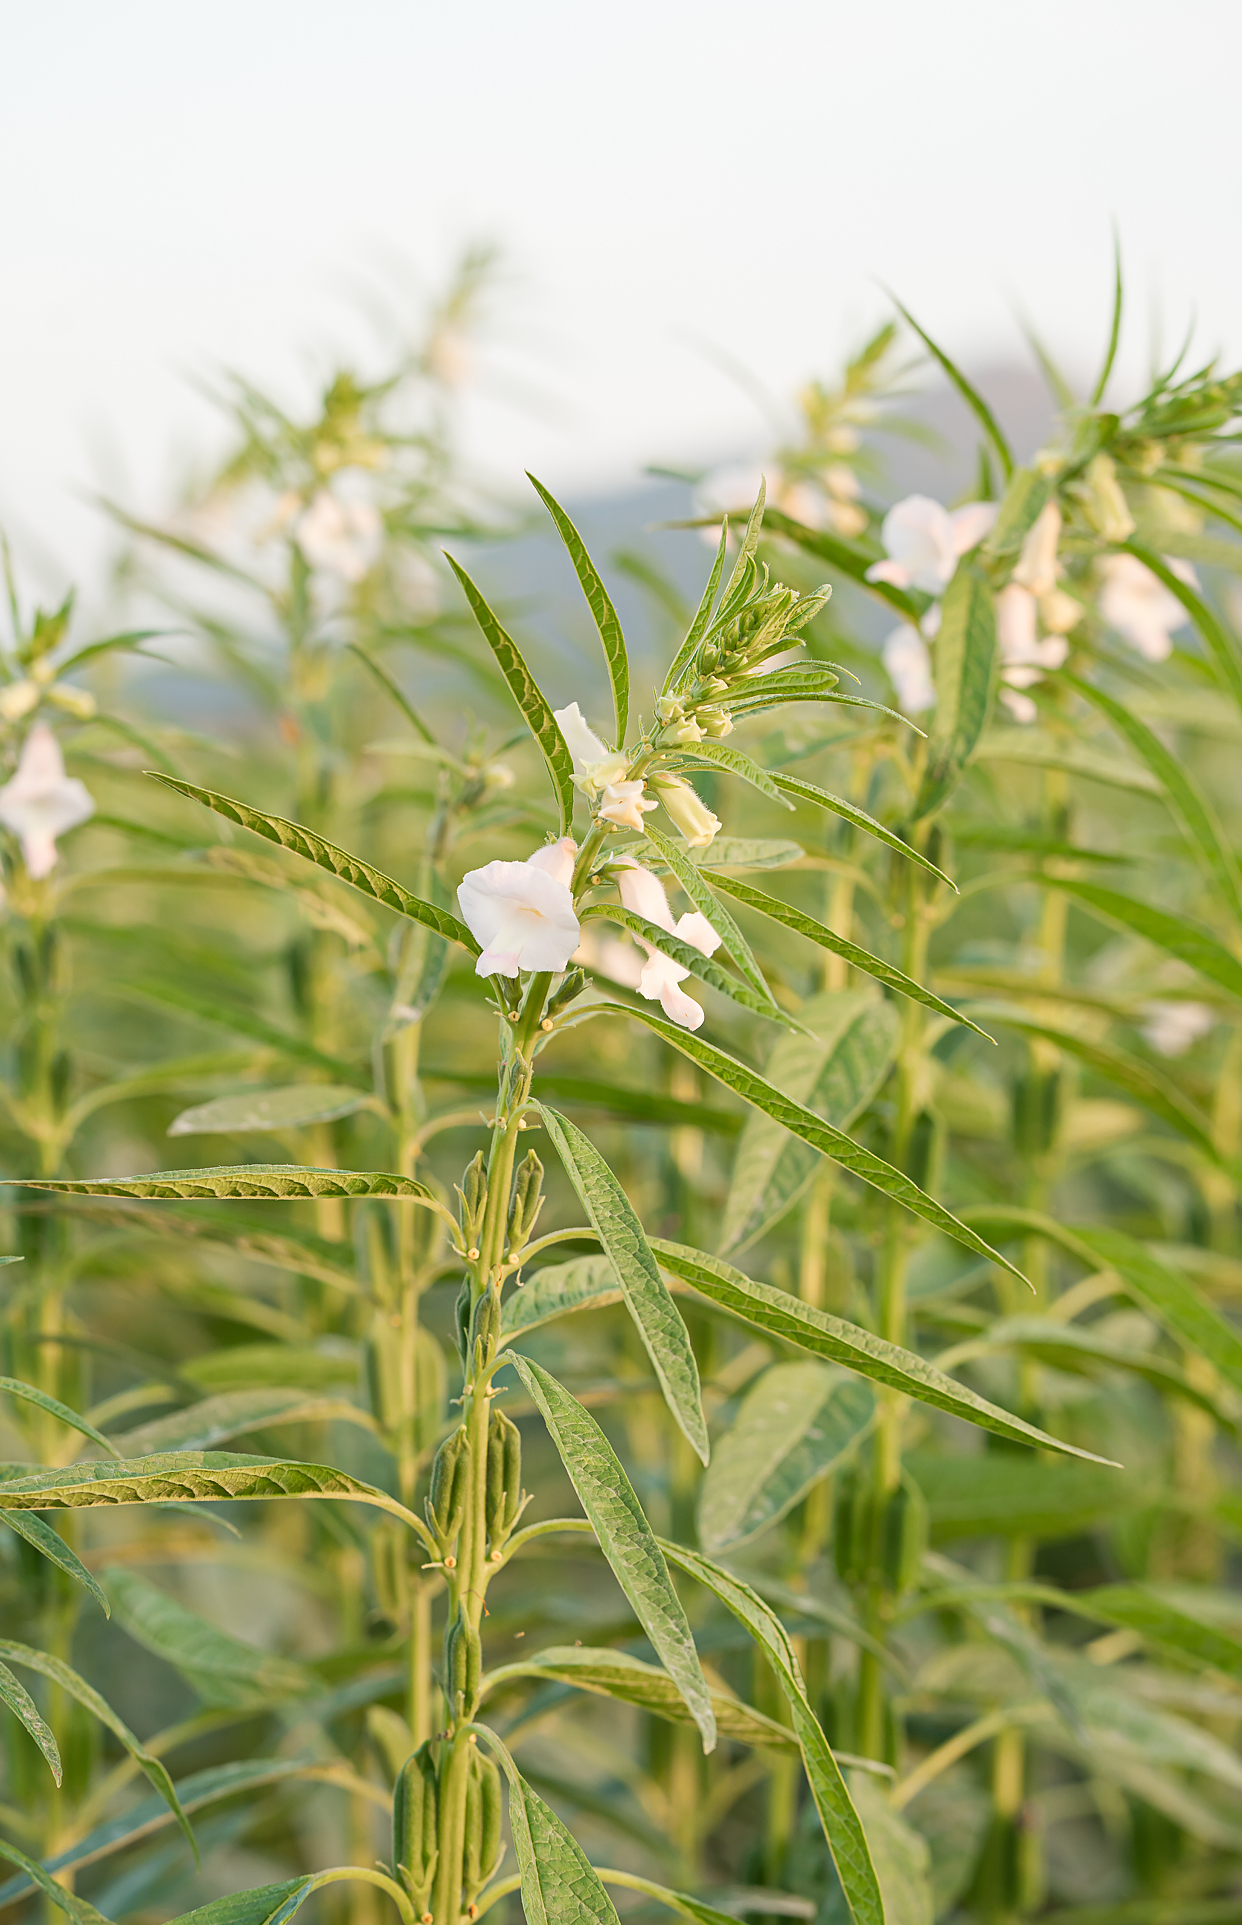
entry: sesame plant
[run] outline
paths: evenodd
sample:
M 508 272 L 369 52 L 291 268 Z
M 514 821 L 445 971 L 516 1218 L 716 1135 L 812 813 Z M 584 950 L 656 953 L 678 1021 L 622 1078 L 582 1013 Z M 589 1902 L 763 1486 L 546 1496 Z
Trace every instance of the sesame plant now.
M 4 1134 L 15 1225 L 4 1322 L 12 1456 L 0 1484 L 11 1638 L 0 1643 L 10 1738 L 0 1902 L 74 1917 L 268 1925 L 297 1914 L 452 1925 L 510 1903 L 545 1925 L 652 1905 L 710 1925 L 743 1911 L 845 1922 L 1227 1919 L 1238 1901 L 1242 1631 L 1227 1568 L 1242 1516 L 1229 1485 L 1242 1356 L 1229 1308 L 1237 1286 L 1239 883 L 1232 770 L 1242 658 L 1226 609 L 1237 545 L 1236 379 L 1173 367 L 1125 411 L 1104 406 L 1121 320 L 1119 292 L 1107 362 L 1085 401 L 1048 364 L 1058 418 L 1045 448 L 1020 465 L 987 403 L 915 327 L 980 424 L 984 449 L 969 499 L 877 501 L 895 336 L 885 329 L 832 386 L 814 385 L 755 499 L 728 500 L 698 607 L 660 586 L 664 672 L 642 688 L 604 578 L 561 504 L 534 483 L 586 599 L 589 641 L 565 689 L 457 559 L 430 574 L 437 530 L 458 550 L 481 523 L 432 414 L 400 416 L 443 393 L 445 317 L 391 383 L 339 376 L 306 426 L 243 386 L 237 452 L 192 511 L 141 526 L 128 577 L 196 646 L 246 702 L 232 742 L 96 706 L 79 672 L 157 644 L 148 629 L 71 645 L 68 613 L 14 618 L 0 706 L 12 776 L 0 792 L 15 990 Z M 117 1175 L 163 1135 L 223 1137 L 234 1161 Z M 91 995 L 119 976 L 133 1014 L 106 1027 Z M 241 1046 L 188 1053 L 182 1032 L 206 1025 Z M 249 1160 L 274 1135 L 290 1161 Z

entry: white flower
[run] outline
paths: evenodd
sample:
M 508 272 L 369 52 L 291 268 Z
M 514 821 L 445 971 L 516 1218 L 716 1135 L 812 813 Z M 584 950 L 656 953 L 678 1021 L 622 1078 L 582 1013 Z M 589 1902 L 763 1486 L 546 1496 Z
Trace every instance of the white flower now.
M 917 714 L 935 706 L 935 690 L 931 672 L 930 654 L 922 634 L 912 624 L 902 624 L 889 635 L 882 648 L 882 661 L 896 692 L 898 706 L 907 714 Z
M 1011 686 L 1003 686 L 999 692 L 999 700 L 1019 724 L 1026 726 L 1034 722 L 1039 714 L 1036 704 L 1030 696 Z
M 652 777 L 652 787 L 689 848 L 707 848 L 724 824 L 703 802 L 689 782 L 678 776 L 663 775 Z
M 995 503 L 974 502 L 950 513 L 931 498 L 913 494 L 889 509 L 880 532 L 889 558 L 867 569 L 867 580 L 887 582 L 900 588 L 917 588 L 933 595 L 941 594 L 953 575 L 959 557 L 977 545 L 992 528 L 999 510 Z
M 1211 1009 L 1201 1003 L 1158 1001 L 1146 1005 L 1143 1012 L 1146 1020 L 1141 1031 L 1151 1047 L 1166 1057 L 1180 1056 L 1214 1027 L 1216 1019 Z
M 587 724 L 578 704 L 574 702 L 552 714 L 571 753 L 575 784 L 589 796 L 594 797 L 607 789 L 609 785 L 623 781 L 628 769 L 628 759 L 624 753 L 611 751 Z
M 361 500 L 341 502 L 328 488 L 319 490 L 297 524 L 295 540 L 311 568 L 338 576 L 347 583 L 357 583 L 363 579 L 377 559 L 383 536 L 383 522 L 377 510 L 371 503 Z
M 1171 591 L 1137 558 L 1127 553 L 1108 556 L 1099 564 L 1103 582 L 1098 609 L 1103 620 L 1114 629 L 1145 659 L 1155 663 L 1166 659 L 1172 651 L 1171 634 L 1190 620 L 1185 609 Z M 1166 557 L 1168 567 L 1180 579 L 1197 589 L 1199 584 L 1194 569 L 1187 563 Z
M 637 989 L 642 976 L 643 962 L 638 950 L 629 939 L 605 934 L 596 923 L 583 928 L 581 943 L 570 960 L 586 968 L 602 974 L 623 987 Z
M 618 864 L 617 883 L 624 907 L 692 945 L 706 956 L 712 956 L 722 940 L 701 912 L 685 913 L 674 923 L 663 885 L 655 875 L 634 863 Z M 668 1019 L 691 1030 L 701 1027 L 705 1014 L 701 1006 L 678 987 L 692 973 L 671 960 L 641 936 L 638 941 L 649 956 L 636 986 L 645 1000 L 659 1001 Z
M 996 605 L 998 640 L 1001 663 L 1001 679 L 1007 686 L 1000 697 L 1019 722 L 1028 723 L 1036 719 L 1035 703 L 1028 697 L 1016 697 L 1007 691 L 1028 689 L 1042 681 L 1044 671 L 1062 666 L 1068 654 L 1068 644 L 1060 634 L 1039 639 L 1037 629 L 1037 599 L 1033 591 L 1014 580 L 999 593 Z
M 24 862 L 31 877 L 38 879 L 47 876 L 57 861 L 56 838 L 94 814 L 95 803 L 83 782 L 66 776 L 59 743 L 49 727 L 40 721 L 28 732 L 14 777 L 0 789 L 0 823 L 21 841 Z
M 1056 501 L 1048 501 L 1025 538 L 1019 561 L 1013 572 L 1012 580 L 1038 597 L 1049 594 L 1055 589 L 1058 576 L 1057 548 L 1061 527 L 1061 513 Z
M 536 851 L 526 862 L 494 861 L 464 876 L 457 893 L 462 916 L 484 950 L 476 962 L 476 974 L 485 977 L 497 974 L 513 977 L 524 970 L 555 973 L 564 970 L 581 937 L 570 888 L 577 847 L 570 837 Z
M 616 826 L 641 831 L 643 827 L 643 814 L 657 807 L 656 800 L 644 800 L 644 785 L 641 780 L 610 782 L 605 789 L 597 813 L 598 817 Z

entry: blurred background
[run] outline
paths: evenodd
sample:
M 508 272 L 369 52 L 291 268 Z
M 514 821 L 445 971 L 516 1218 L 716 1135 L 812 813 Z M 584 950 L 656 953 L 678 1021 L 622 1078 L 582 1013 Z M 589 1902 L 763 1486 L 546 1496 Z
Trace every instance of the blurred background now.
M 888 313 L 887 286 L 974 372 L 1029 366 L 1020 323 L 1025 315 L 1072 373 L 1097 362 L 1107 322 L 1112 222 L 1124 247 L 1132 299 L 1120 384 L 1142 378 L 1156 343 L 1171 353 L 1195 318 L 1203 351 L 1241 349 L 1235 120 L 1240 14 L 1227 0 L 1192 0 L 1175 10 L 1148 0 L 1047 0 L 1037 9 L 892 0 L 881 9 L 825 0 L 634 0 L 622 10 L 547 0 L 432 7 L 423 0 L 273 0 L 168 6 L 157 0 L 60 1 L 5 9 L 0 175 L 6 291 L 0 359 L 0 515 L 29 567 L 49 580 L 88 579 L 110 539 L 87 497 L 100 486 L 142 510 L 165 504 L 191 457 L 210 459 L 226 432 L 201 387 L 232 367 L 301 407 L 338 356 L 381 365 L 470 243 L 499 250 L 481 338 L 461 376 L 468 456 L 492 483 L 514 494 L 528 465 L 561 494 L 608 496 L 632 491 L 646 463 L 701 467 L 770 447 L 799 383 L 830 370 Z

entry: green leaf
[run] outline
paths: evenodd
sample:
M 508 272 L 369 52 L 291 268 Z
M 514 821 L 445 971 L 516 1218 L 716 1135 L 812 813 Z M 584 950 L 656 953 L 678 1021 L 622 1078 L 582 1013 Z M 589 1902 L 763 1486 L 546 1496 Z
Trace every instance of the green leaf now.
M 106 1616 L 111 1614 L 107 1597 L 94 1575 L 54 1528 L 36 1513 L 10 1511 L 2 1514 L 5 1524 L 75 1581 L 83 1585 L 102 1608 Z
M 1010 563 L 1019 555 L 1026 538 L 1050 497 L 1051 485 L 1047 477 L 1030 468 L 1020 467 L 1013 471 L 1001 502 L 996 522 L 981 546 L 980 557 L 985 563 Z
M 464 947 L 473 956 L 481 951 L 466 925 L 453 915 L 415 897 L 389 877 L 298 824 L 254 809 L 242 802 L 150 770 L 151 777 L 189 799 L 198 801 L 226 818 L 330 872 L 364 894 Z
M 336 1120 L 352 1114 L 372 1101 L 366 1092 L 329 1084 L 303 1084 L 268 1090 L 256 1090 L 216 1098 L 181 1112 L 168 1127 L 168 1136 L 208 1133 L 273 1132 Z
M 1114 364 L 1119 344 L 1123 309 L 1123 280 L 1119 237 L 1114 229 L 1114 291 L 1109 339 L 1100 373 L 1092 391 L 1088 406 L 1093 409 L 1097 407 L 1102 399 Z M 1157 1921 L 1152 1920 L 1150 1925 L 1157 1925 Z M 1191 1925 L 1191 1921 L 1187 1920 L 1185 1925 Z
M 489 645 L 514 698 L 544 756 L 558 802 L 561 836 L 568 835 L 572 821 L 574 797 L 572 757 L 548 704 L 517 647 L 467 573 L 446 552 L 446 557 L 463 589 L 477 623 Z
M 735 1925 L 736 1914 L 726 1913 L 689 1894 L 671 1889 L 632 1873 L 603 1868 L 599 1875 L 605 1884 L 614 1884 L 643 1893 L 689 1920 L 691 1925 Z
M 837 934 L 815 919 L 780 899 L 772 897 L 732 877 L 720 877 L 715 885 L 718 890 L 847 960 L 850 964 L 896 992 L 976 1032 L 989 1041 L 994 1040 L 971 1019 L 920 985 L 902 971 Z
M 435 736 L 419 716 L 395 681 L 377 661 L 356 643 L 350 642 L 345 645 L 364 665 L 369 672 L 407 719 L 414 730 L 428 746 L 436 746 Z
M 1090 1327 L 1043 1318 L 1012 1317 L 993 1323 L 979 1343 L 988 1350 L 1016 1350 L 1065 1371 L 1097 1376 L 1101 1370 L 1120 1370 L 1139 1377 L 1163 1393 L 1175 1395 L 1198 1405 L 1226 1428 L 1234 1428 L 1234 1417 L 1209 1390 L 1193 1384 L 1175 1364 L 1158 1354 L 1109 1342 Z
M 728 606 L 733 595 L 747 583 L 753 573 L 749 566 L 756 552 L 762 531 L 766 502 L 766 477 L 761 477 L 759 489 L 749 517 L 735 565 L 725 586 L 717 613 L 718 619 Z
M 696 867 L 713 875 L 720 869 L 771 869 L 785 867 L 805 859 L 805 852 L 799 844 L 786 840 L 741 838 L 717 834 L 709 848 L 688 852 Z M 653 870 L 666 870 L 667 866 L 656 859 L 649 863 Z M 635 851 L 643 846 L 637 843 L 631 846 Z
M 685 1702 L 668 1673 L 623 1651 L 607 1647 L 565 1646 L 548 1648 L 503 1669 L 484 1681 L 485 1690 L 520 1677 L 546 1678 L 641 1707 L 671 1722 L 690 1723 Z M 730 1739 L 757 1747 L 784 1751 L 797 1743 L 790 1729 L 717 1688 L 710 1693 L 719 1732 Z
M 979 422 L 998 457 L 1007 483 L 1010 479 L 1015 468 L 1009 446 L 987 404 L 947 355 L 925 331 L 900 301 L 893 297 L 895 305 L 907 323 L 921 339 Z
M 1242 1683 L 1242 1642 L 1196 1617 L 1146 1584 L 1117 1584 L 1074 1593 L 1069 1608 L 1082 1611 L 1117 1626 L 1135 1631 L 1145 1642 L 1176 1657 L 1190 1660 Z
M 561 1264 L 545 1266 L 526 1278 L 521 1289 L 510 1294 L 503 1304 L 501 1326 L 502 1343 L 557 1317 L 580 1309 L 605 1306 L 621 1301 L 622 1294 L 616 1271 L 607 1256 L 594 1255 L 576 1258 Z
M 14 1378 L 0 1377 L 0 1390 L 31 1404 L 55 1417 L 61 1422 L 97 1444 L 107 1453 L 114 1456 L 118 1454 L 110 1441 L 96 1428 L 62 1402 L 36 1387 Z
M 582 921 L 606 920 L 651 944 L 694 976 L 752 1013 L 789 1025 L 792 1019 L 768 998 L 759 996 L 691 943 L 643 917 L 613 903 L 597 903 L 580 912 Z
M 834 1756 L 811 1709 L 793 1646 L 778 1617 L 748 1585 L 700 1554 L 661 1539 L 662 1547 L 672 1562 L 711 1591 L 742 1624 L 761 1647 L 772 1666 L 788 1705 L 812 1794 L 855 1925 L 885 1925 L 885 1915 L 866 1837 Z
M 814 1040 L 801 1036 L 779 1039 L 766 1064 L 768 1081 L 836 1127 L 846 1130 L 874 1096 L 888 1072 L 899 1039 L 900 1023 L 894 1006 L 867 992 L 825 992 L 802 1007 L 801 1019 Z M 798 1199 L 819 1166 L 819 1152 L 759 1110 L 749 1112 L 735 1157 L 719 1247 L 727 1251 L 754 1241 L 772 1227 Z
M 32 1738 L 48 1764 L 57 1787 L 62 1786 L 63 1766 L 54 1733 L 42 1717 L 34 1701 L 16 1676 L 7 1666 L 0 1664 L 0 1700 L 10 1709 Z
M 666 677 L 662 692 L 667 694 L 676 690 L 680 685 L 709 623 L 717 589 L 721 576 L 728 543 L 728 520 L 726 516 L 722 525 L 717 551 L 709 579 L 696 614 Z
M 343 1421 L 374 1431 L 374 1420 L 361 1407 L 306 1388 L 272 1384 L 269 1375 L 263 1387 L 227 1390 L 135 1428 L 119 1440 L 128 1459 L 176 1451 L 208 1451 L 248 1431 L 295 1423 Z M 357 1382 L 358 1362 L 352 1354 L 337 1360 L 317 1352 L 319 1362 L 339 1365 L 339 1380 Z M 289 1347 L 283 1345 L 239 1346 L 251 1354 L 257 1349 L 268 1351 L 277 1359 L 288 1355 Z M 231 1352 L 212 1353 L 203 1363 L 230 1356 Z
M 170 1921 L 170 1925 L 267 1925 L 285 1899 L 308 1892 L 311 1882 L 307 1875 L 295 1879 L 282 1881 L 216 1899 Z
M 762 1374 L 746 1396 L 731 1427 L 716 1443 L 713 1459 L 701 1484 L 698 1507 L 699 1539 L 708 1552 L 718 1552 L 750 1539 L 784 1516 L 815 1484 L 851 1456 L 871 1426 L 876 1402 L 868 1387 L 843 1371 L 814 1360 L 773 1365 Z
M 108 985 L 112 994 L 173 1009 L 256 1041 L 284 1056 L 310 1063 L 337 1076 L 352 1074 L 352 1066 L 320 1050 L 308 1041 L 268 1021 L 249 1007 L 241 1007 L 204 996 L 182 983 L 143 977 L 127 971 L 125 977 Z
M 594 1014 L 619 1014 L 641 1022 L 725 1085 L 790 1131 L 879 1191 L 982 1257 L 1021 1278 L 1021 1272 L 921 1189 L 911 1179 L 784 1094 L 746 1066 L 708 1042 L 665 1021 L 641 1007 L 602 1002 L 594 1006 Z
M 553 519 L 569 554 L 598 630 L 607 665 L 611 685 L 615 719 L 615 747 L 619 750 L 624 747 L 628 721 L 629 695 L 629 664 L 624 636 L 612 601 L 574 523 L 545 487 L 527 470 L 528 477 Z
M 746 782 L 783 807 L 791 810 L 794 805 L 785 799 L 775 779 L 749 756 L 743 752 L 724 743 L 708 739 L 685 750 L 687 758 L 720 768 Z
M 724 949 L 754 991 L 768 1004 L 775 1008 L 771 993 L 750 949 L 731 915 L 703 879 L 698 869 L 672 840 L 649 824 L 645 829 L 646 838 L 690 898 L 695 908 L 706 916 L 721 939 Z
M 991 592 L 979 569 L 966 559 L 960 563 L 944 596 L 942 619 L 934 650 L 934 675 L 937 699 L 929 738 L 926 767 L 914 808 L 915 821 L 939 810 L 955 790 L 981 736 L 988 714 L 996 659 L 996 616 Z
M 915 1450 L 907 1454 L 906 1466 L 927 1501 L 933 1541 L 983 1536 L 1030 1537 L 1053 1541 L 1073 1536 L 1140 1506 L 1151 1494 L 1097 1465 L 1048 1461 L 1007 1452 L 944 1456 Z
M 111 1731 L 134 1760 L 173 1816 L 198 1860 L 198 1848 L 187 1815 L 167 1770 L 160 1760 L 146 1748 L 104 1698 L 63 1660 L 50 1654 L 10 1640 L 0 1640 L 0 1658 L 38 1672 L 71 1696 Z
M 1221 683 L 1230 690 L 1237 704 L 1242 708 L 1242 665 L 1234 639 L 1202 598 L 1170 568 L 1158 554 L 1138 541 L 1132 539 L 1118 545 L 1142 562 L 1183 606 L 1215 660 Z
M 927 603 L 924 597 L 916 597 L 890 583 L 867 580 L 868 570 L 883 557 L 878 545 L 850 542 L 827 531 L 808 528 L 782 511 L 769 509 L 765 517 L 769 532 L 784 536 L 804 551 L 814 555 L 848 576 L 863 590 L 894 608 L 908 621 L 917 625 Z
M 656 1652 L 683 1697 L 702 1736 L 705 1752 L 714 1749 L 716 1732 L 709 1690 L 703 1677 L 688 1621 L 672 1584 L 665 1559 L 626 1474 L 599 1426 L 579 1402 L 539 1365 L 515 1352 L 509 1356 L 541 1413 L 606 1558 Z
M 1169 953 L 1236 997 L 1242 997 L 1242 964 L 1209 930 L 1180 914 L 1175 915 L 1096 884 L 1058 876 L 1043 876 L 1042 884 L 1061 890 L 1094 911 Z
M 930 1855 L 927 1841 L 889 1803 L 886 1793 L 869 1773 L 854 1771 L 850 1777 L 850 1792 L 863 1825 L 883 1900 L 886 1925 L 933 1925 L 935 1906 L 930 1874 Z
M 255 1706 L 308 1695 L 318 1682 L 300 1665 L 257 1648 L 218 1629 L 131 1569 L 113 1566 L 104 1572 L 119 1622 L 132 1637 L 186 1677 L 207 1704 L 224 1707 Z
M 948 1376 L 921 1357 L 769 1285 L 750 1279 L 722 1260 L 662 1239 L 651 1239 L 651 1247 L 662 1264 L 685 1283 L 753 1327 L 1016 1443 L 1031 1444 L 1089 1462 L 1117 1468 L 1111 1461 L 1057 1439 L 996 1406 Z
M 93 1180 L 57 1179 L 0 1179 L 0 1184 L 79 1195 L 110 1196 L 150 1199 L 194 1198 L 288 1200 L 324 1197 L 350 1197 L 375 1196 L 404 1198 L 435 1204 L 431 1192 L 415 1180 L 390 1173 L 370 1173 L 259 1163 L 154 1172 L 131 1177 Z
M 976 748 L 976 759 L 1056 769 L 1106 786 L 1149 795 L 1159 793 L 1159 785 L 1150 772 L 1119 756 L 1084 745 L 1064 741 L 1034 727 L 993 727 L 986 732 Z
M 1099 1266 L 1114 1270 L 1142 1305 L 1154 1312 L 1167 1329 L 1205 1357 L 1236 1390 L 1242 1392 L 1242 1339 L 1232 1324 L 1206 1302 L 1190 1282 L 1152 1257 L 1141 1243 L 1119 1231 L 1093 1228 L 1074 1230 L 1074 1236 Z
M 45 1868 L 13 1845 L 0 1841 L 0 1858 L 19 1866 L 36 1886 L 42 1889 L 52 1904 L 78 1925 L 110 1925 L 103 1915 L 85 1899 L 69 1891 L 57 1882 Z
M 703 1414 L 698 1369 L 687 1329 L 650 1249 L 641 1224 L 622 1186 L 587 1136 L 565 1117 L 540 1103 L 538 1110 L 569 1178 L 614 1269 L 629 1313 L 639 1332 L 669 1408 L 688 1443 L 705 1465 L 710 1454 L 706 1422 Z
M 1237 865 L 1212 806 L 1185 765 L 1165 747 L 1155 731 L 1107 693 L 1065 671 L 1060 678 L 1107 716 L 1118 733 L 1124 735 L 1163 788 L 1171 808 L 1183 826 L 1209 881 L 1216 887 L 1234 919 L 1242 924 L 1242 886 Z
M 561 1820 L 523 1779 L 505 1745 L 486 1727 L 476 1727 L 499 1757 L 509 1785 L 509 1819 L 521 1880 L 521 1899 L 527 1925 L 619 1925 L 617 1913 L 595 1870 Z
M 900 836 L 887 828 L 861 808 L 802 778 L 774 770 L 772 777 L 774 784 L 787 795 L 834 813 L 854 826 L 875 837 L 891 849 L 952 888 L 957 887 L 948 876 Z

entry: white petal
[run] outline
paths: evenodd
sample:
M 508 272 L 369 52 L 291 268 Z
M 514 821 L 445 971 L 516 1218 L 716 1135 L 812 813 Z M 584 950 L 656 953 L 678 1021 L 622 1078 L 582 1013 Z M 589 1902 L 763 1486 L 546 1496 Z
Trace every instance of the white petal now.
M 591 729 L 583 716 L 578 703 L 574 702 L 559 710 L 553 711 L 553 716 L 570 750 L 576 779 L 581 778 L 589 768 L 603 760 L 609 753 L 606 745 Z
M 633 914 L 637 914 L 671 932 L 675 927 L 665 888 L 659 878 L 636 863 L 626 862 L 624 866 L 619 865 L 616 879 L 623 906 Z
M 474 937 L 485 947 L 476 965 L 476 973 L 515 975 L 519 969 L 560 972 L 580 940 L 580 927 L 568 886 L 541 867 L 527 863 L 495 861 L 465 876 L 457 891 L 460 910 Z
M 892 564 L 900 568 L 900 579 L 891 567 L 881 564 L 868 572 L 870 578 L 890 581 L 899 586 L 913 586 L 935 595 L 942 590 L 952 575 L 958 551 L 955 545 L 953 523 L 943 507 L 929 497 L 913 495 L 894 505 L 885 516 L 881 531 L 882 541 Z
M 955 555 L 960 556 L 978 545 L 991 530 L 999 512 L 999 504 L 988 502 L 975 502 L 966 505 L 952 512 L 949 518 L 951 526 L 951 538 Z
M 898 705 L 906 714 L 918 714 L 935 705 L 935 689 L 931 673 L 930 654 L 922 637 L 912 625 L 904 624 L 891 633 L 882 647 L 882 660 L 896 692 Z
M 694 911 L 680 915 L 673 932 L 684 941 L 688 942 L 706 956 L 711 957 L 720 946 L 722 939 L 710 923 L 707 917 L 700 912 Z
M 1037 641 L 1036 613 L 1037 607 L 1035 596 L 1030 590 L 1014 581 L 1001 590 L 996 600 L 997 630 L 1001 661 L 1006 664 L 1028 663 L 1036 659 Z
M 554 877 L 558 882 L 567 887 L 571 884 L 577 853 L 577 845 L 571 837 L 563 837 L 556 842 L 543 846 L 527 858 L 526 866 L 539 869 Z

